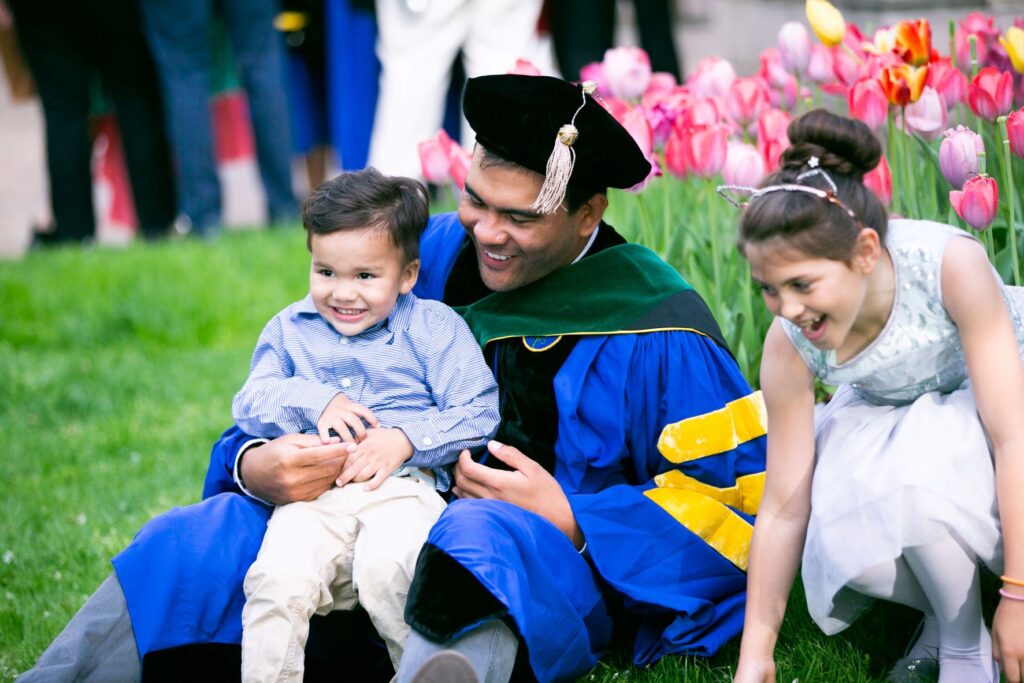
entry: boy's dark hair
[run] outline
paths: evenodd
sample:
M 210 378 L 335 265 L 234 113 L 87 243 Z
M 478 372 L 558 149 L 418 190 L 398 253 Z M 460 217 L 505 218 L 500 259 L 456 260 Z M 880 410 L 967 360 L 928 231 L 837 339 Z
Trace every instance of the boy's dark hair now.
M 370 167 L 360 171 L 344 173 L 318 186 L 302 205 L 302 222 L 307 232 L 307 247 L 311 247 L 312 234 L 327 234 L 340 231 L 370 228 L 378 229 L 388 234 L 395 246 L 402 250 L 406 264 L 418 258 L 420 237 L 426 226 L 429 215 L 429 197 L 423 184 L 410 178 L 384 175 L 374 168 Z
M 573 214 L 592 197 L 597 194 L 607 194 L 607 186 L 596 186 L 577 179 L 573 176 L 567 187 L 565 197 L 568 213 Z M 485 168 L 492 166 L 515 168 L 531 173 L 536 172 L 491 150 L 478 143 L 482 153 L 480 161 L 480 167 Z
M 781 238 L 789 245 L 807 255 L 848 262 L 852 254 L 857 236 L 863 226 L 874 229 L 884 244 L 887 230 L 887 212 L 873 191 L 863 184 L 863 176 L 878 165 L 882 155 L 881 145 L 868 126 L 859 121 L 834 114 L 823 109 L 814 109 L 792 121 L 786 131 L 792 146 L 785 150 L 780 160 L 781 168 L 763 181 L 761 187 L 791 183 L 808 185 L 825 190 L 832 190 L 820 175 L 810 175 L 799 181 L 797 176 L 808 171 L 811 157 L 818 158 L 818 166 L 835 182 L 837 198 L 857 216 L 855 221 L 837 204 L 805 192 L 781 191 L 767 193 L 753 200 L 743 212 L 740 222 L 738 246 L 742 253 L 745 245 Z

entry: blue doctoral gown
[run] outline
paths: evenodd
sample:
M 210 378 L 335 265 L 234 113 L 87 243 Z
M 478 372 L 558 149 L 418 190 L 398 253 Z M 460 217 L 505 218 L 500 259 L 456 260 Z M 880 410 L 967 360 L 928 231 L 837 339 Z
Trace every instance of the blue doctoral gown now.
M 470 500 L 453 502 L 432 530 L 427 545 L 465 568 L 502 606 L 497 616 L 508 618 L 522 638 L 534 673 L 540 681 L 572 679 L 593 666 L 610 639 L 612 611 L 623 609 L 639 619 L 633 649 L 635 663 L 648 664 L 669 653 L 711 654 L 741 630 L 752 519 L 763 489 L 765 419 L 759 392 L 752 392 L 728 352 L 703 334 L 681 330 L 583 337 L 578 341 L 553 381 L 558 409 L 555 476 L 564 489 L 588 544 L 584 558 L 564 535 L 543 518 L 502 502 Z M 201 503 L 155 517 L 113 562 L 126 597 L 140 654 L 193 643 L 239 643 L 241 638 L 242 579 L 258 551 L 271 509 L 239 493 L 231 474 L 235 456 L 248 437 L 233 427 L 214 445 Z M 421 244 L 422 268 L 417 295 L 438 299 L 465 236 L 454 215 L 434 216 Z M 428 606 L 411 602 L 407 618 L 425 633 L 436 630 Z

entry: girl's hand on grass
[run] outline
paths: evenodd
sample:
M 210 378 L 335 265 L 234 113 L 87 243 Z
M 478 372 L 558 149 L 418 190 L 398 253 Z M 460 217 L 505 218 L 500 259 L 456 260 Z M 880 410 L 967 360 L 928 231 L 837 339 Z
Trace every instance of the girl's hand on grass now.
M 1001 598 L 993 619 L 992 637 L 993 643 L 993 655 L 999 664 L 1006 681 L 1010 683 L 1020 683 L 1024 678 L 1024 602 Z
M 247 488 L 253 495 L 278 505 L 303 500 L 313 500 L 333 486 L 347 458 L 346 445 L 334 437 L 331 443 L 323 445 L 318 435 L 289 434 L 245 451 L 239 466 L 239 473 Z
M 329 433 L 332 428 L 342 441 L 358 443 L 366 437 L 366 429 L 364 422 L 372 427 L 378 427 L 378 422 L 371 410 L 363 405 L 353 402 L 345 394 L 340 393 L 334 396 L 322 413 L 317 423 L 317 427 L 322 444 L 330 444 L 331 437 Z
M 402 466 L 415 453 L 411 442 L 402 430 L 396 428 L 368 429 L 364 438 L 357 444 L 347 444 L 348 455 L 344 466 L 336 481 L 336 486 L 342 486 L 350 482 L 366 482 L 364 489 L 369 491 L 378 488 L 384 480 Z
M 764 659 L 742 659 L 741 657 L 733 683 L 776 683 L 776 669 L 774 661 L 770 658 Z

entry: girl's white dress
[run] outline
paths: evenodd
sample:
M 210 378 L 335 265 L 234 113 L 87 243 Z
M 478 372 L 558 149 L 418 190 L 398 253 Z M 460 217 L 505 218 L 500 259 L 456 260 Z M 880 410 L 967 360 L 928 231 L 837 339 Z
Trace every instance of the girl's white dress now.
M 926 221 L 892 220 L 886 245 L 895 265 L 896 291 L 892 314 L 878 337 L 855 357 L 837 366 L 834 351 L 818 351 L 795 326 L 783 320 L 783 327 L 806 364 L 825 384 L 840 385 L 833 399 L 818 411 L 815 418 L 816 462 L 812 490 L 812 507 L 801 568 L 810 614 L 826 634 L 835 634 L 850 625 L 872 600 L 845 586 L 867 569 L 900 557 L 904 548 L 930 544 L 952 533 L 997 573 L 1002 567 L 1002 552 L 991 449 L 978 415 L 958 333 L 942 302 L 941 266 L 944 249 L 952 238 L 970 236 L 957 228 Z M 1019 348 L 1024 349 L 1024 288 L 1004 287 L 1004 293 L 1017 334 Z

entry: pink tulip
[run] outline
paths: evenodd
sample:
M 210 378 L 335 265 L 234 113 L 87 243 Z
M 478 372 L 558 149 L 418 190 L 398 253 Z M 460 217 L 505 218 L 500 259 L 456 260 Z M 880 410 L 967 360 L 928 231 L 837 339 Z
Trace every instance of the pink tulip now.
M 968 101 L 973 112 L 978 116 L 986 120 L 994 122 L 998 117 L 1007 114 L 1011 111 L 1013 103 L 1013 78 L 1009 72 L 1002 72 L 992 67 L 985 67 L 979 71 L 970 84 L 968 90 Z
M 719 174 L 725 161 L 729 132 L 725 125 L 719 124 L 713 124 L 708 126 L 692 129 L 684 140 L 686 144 L 686 162 L 689 169 L 694 175 L 703 178 L 710 178 Z
M 963 126 L 959 126 L 955 129 L 950 129 L 945 132 L 945 137 L 940 145 L 939 156 L 940 170 L 947 181 L 956 189 L 961 189 L 969 178 L 977 175 L 979 167 L 979 155 L 984 154 L 984 144 L 982 138 L 972 130 Z
M 947 107 L 941 95 L 933 88 L 925 86 L 919 99 L 905 108 L 905 122 L 908 129 L 929 141 L 936 139 L 947 128 L 948 118 Z
M 642 107 L 638 106 L 629 109 L 618 119 L 620 124 L 628 131 L 643 152 L 645 156 L 651 156 L 653 149 L 653 132 L 650 124 Z
M 1024 107 L 1011 113 L 1007 119 L 1007 127 L 1010 149 L 1013 154 L 1024 159 Z
M 756 187 L 764 178 L 766 174 L 765 162 L 756 148 L 749 144 L 731 141 L 728 145 L 724 164 L 722 168 L 723 180 L 728 184 L 750 187 Z
M 955 66 L 948 57 L 943 57 L 930 63 L 927 84 L 932 87 L 942 95 L 948 109 L 963 102 L 967 91 L 967 76 Z
M 710 98 L 698 97 L 689 100 L 685 106 L 680 110 L 674 125 L 684 129 L 720 123 L 722 119 L 722 114 L 716 101 Z
M 686 83 L 697 96 L 723 98 L 731 87 L 737 77 L 733 66 L 727 61 L 718 57 L 709 57 L 700 61 L 695 69 L 686 80 Z
M 433 138 L 420 142 L 418 147 L 421 164 L 422 176 L 429 183 L 437 185 L 445 185 L 452 180 L 450 170 L 451 148 L 456 145 L 442 128 Z
M 726 96 L 725 103 L 726 110 L 731 119 L 744 128 L 758 118 L 768 99 L 766 83 L 757 77 L 738 78 Z
M 784 87 L 787 81 L 792 75 L 787 71 L 783 65 L 780 53 L 778 49 L 773 47 L 765 48 L 759 55 L 760 68 L 758 73 L 771 87 L 778 88 Z
M 959 67 L 966 72 L 972 72 L 970 40 L 970 36 L 975 36 L 975 56 L 979 65 L 985 64 L 988 58 L 988 44 L 984 36 L 980 34 L 971 32 L 961 27 L 955 29 L 954 38 L 954 48 L 956 56 L 956 60 Z
M 665 163 L 668 171 L 673 175 L 679 178 L 686 178 L 689 174 L 689 168 L 687 162 L 687 147 L 685 139 L 687 134 L 683 129 L 674 126 L 667 141 L 665 151 Z
M 873 191 L 882 203 L 887 206 L 891 203 L 892 197 L 892 182 L 890 170 L 888 163 L 884 155 L 877 166 L 871 171 L 865 175 L 863 181 L 866 186 Z
M 654 135 L 654 143 L 656 147 L 662 148 L 667 140 L 673 125 L 683 110 L 689 107 L 694 98 L 692 92 L 686 86 L 677 86 L 668 93 L 655 93 L 649 88 L 641 103 L 646 113 Z
M 861 77 L 861 63 L 857 61 L 856 57 L 844 49 L 839 47 L 832 48 L 833 68 L 835 77 L 845 86 L 850 87 Z
M 835 80 L 836 76 L 833 69 L 833 57 L 830 49 L 819 43 L 815 43 L 811 48 L 808 66 L 806 71 L 809 78 L 814 82 L 821 83 Z
M 525 59 L 521 58 L 517 59 L 513 68 L 507 73 L 517 75 L 521 75 L 538 76 L 542 75 L 540 70 L 531 62 Z
M 606 110 L 614 116 L 617 120 L 621 121 L 630 108 L 630 105 L 623 101 L 610 96 L 602 99 L 601 103 Z
M 777 45 L 781 60 L 785 69 L 791 73 L 800 74 L 807 70 L 810 59 L 811 43 L 807 29 L 799 22 L 787 22 L 780 28 L 777 38 Z
M 603 64 L 599 62 L 593 62 L 585 65 L 581 68 L 579 76 L 581 81 L 593 81 L 596 85 L 596 90 L 597 94 L 604 98 L 612 97 L 612 93 L 605 72 Z
M 471 154 L 459 145 L 452 143 L 449 170 L 453 181 L 460 191 L 464 189 L 466 179 L 471 163 Z
M 758 119 L 758 149 L 765 161 L 766 172 L 772 172 L 778 168 L 780 155 L 790 144 L 787 134 L 787 129 L 790 122 L 790 117 L 786 112 L 778 109 L 766 109 Z
M 855 82 L 848 92 L 848 104 L 850 116 L 865 123 L 873 130 L 877 130 L 886 121 L 888 114 L 888 101 L 877 79 L 872 77 L 865 77 Z
M 634 47 L 620 47 L 607 50 L 602 63 L 609 88 L 613 96 L 628 101 L 635 101 L 640 99 L 646 90 L 651 78 L 651 67 L 649 58 L 646 52 L 640 48 Z
M 647 89 L 644 94 L 644 98 L 650 95 L 660 95 L 672 92 L 678 85 L 674 75 L 666 72 L 654 72 L 651 76 Z
M 983 230 L 989 227 L 995 218 L 998 205 L 998 187 L 995 179 L 987 176 L 975 176 L 965 182 L 962 191 L 954 190 L 950 192 L 949 199 L 952 206 L 957 215 L 976 230 Z

